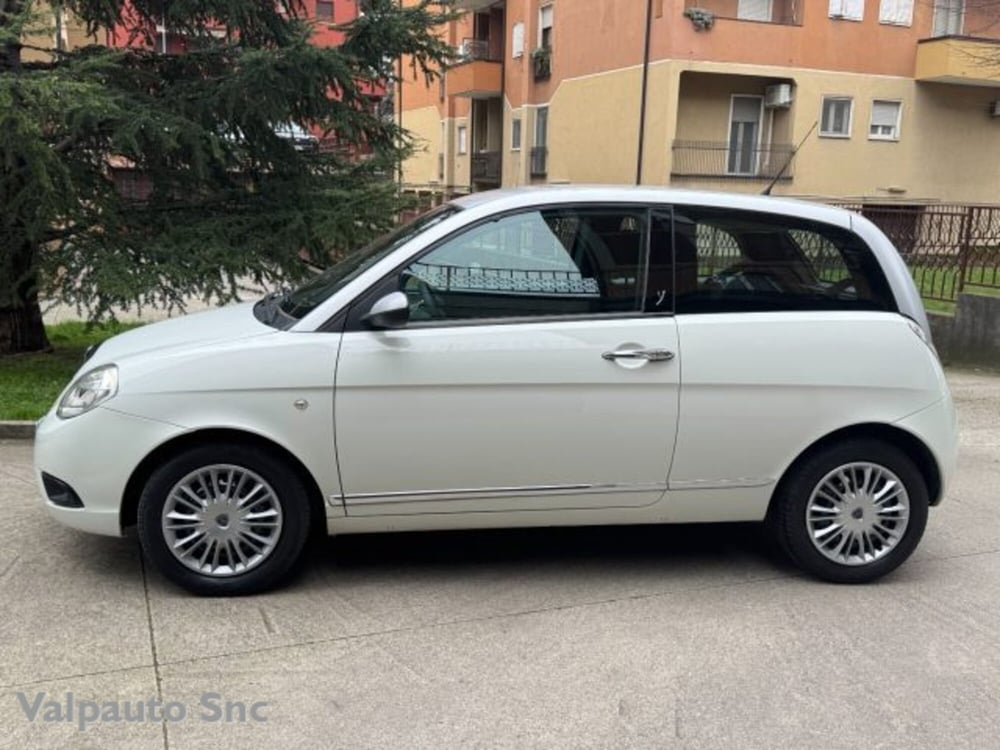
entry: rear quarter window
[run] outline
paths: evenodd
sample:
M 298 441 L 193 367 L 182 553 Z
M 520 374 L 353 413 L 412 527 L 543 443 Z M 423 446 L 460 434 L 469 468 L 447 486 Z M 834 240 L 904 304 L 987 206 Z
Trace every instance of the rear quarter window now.
M 853 232 L 823 223 L 764 213 L 678 206 L 674 215 L 674 232 L 676 276 L 675 305 L 677 314 L 750 311 L 857 310 L 896 311 L 895 301 L 880 265 L 868 246 Z

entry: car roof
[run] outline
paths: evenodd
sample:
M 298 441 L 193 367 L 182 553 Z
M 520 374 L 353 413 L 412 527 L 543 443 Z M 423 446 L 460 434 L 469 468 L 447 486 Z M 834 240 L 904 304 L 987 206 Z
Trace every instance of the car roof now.
M 660 187 L 607 185 L 556 186 L 555 185 L 510 188 L 472 193 L 452 200 L 451 203 L 464 209 L 485 208 L 490 211 L 502 211 L 543 204 L 555 204 L 581 202 L 629 202 L 680 205 L 695 205 L 765 212 L 815 220 L 847 228 L 851 227 L 851 213 L 843 209 L 808 201 L 749 194 L 686 190 Z

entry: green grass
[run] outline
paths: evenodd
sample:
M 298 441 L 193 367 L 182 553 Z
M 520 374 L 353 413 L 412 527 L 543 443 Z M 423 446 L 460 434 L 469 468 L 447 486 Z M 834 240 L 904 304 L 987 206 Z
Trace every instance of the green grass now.
M 954 315 L 956 302 L 928 299 L 927 296 L 947 297 L 957 295 L 958 269 L 952 268 L 936 268 L 932 266 L 917 266 L 912 269 L 914 280 L 924 299 L 925 306 L 928 311 Z M 988 296 L 1000 297 L 1000 270 L 992 266 L 972 266 L 967 269 L 966 281 L 963 289 L 965 293 Z
M 88 327 L 85 323 L 67 322 L 45 328 L 54 351 L 45 353 L 16 355 L 0 357 L 0 420 L 36 420 L 46 413 L 82 362 L 84 352 L 87 347 L 126 330 L 137 327 L 141 323 L 122 323 Z

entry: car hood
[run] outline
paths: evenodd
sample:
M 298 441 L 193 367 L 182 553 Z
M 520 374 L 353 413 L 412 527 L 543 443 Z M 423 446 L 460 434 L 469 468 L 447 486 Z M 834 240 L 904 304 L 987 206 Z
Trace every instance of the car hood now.
M 147 325 L 122 333 L 107 340 L 100 345 L 88 366 L 96 366 L 147 352 L 209 345 L 215 342 L 232 341 L 262 335 L 274 334 L 276 330 L 257 320 L 253 312 L 254 302 L 233 305 L 219 309 L 187 315 Z

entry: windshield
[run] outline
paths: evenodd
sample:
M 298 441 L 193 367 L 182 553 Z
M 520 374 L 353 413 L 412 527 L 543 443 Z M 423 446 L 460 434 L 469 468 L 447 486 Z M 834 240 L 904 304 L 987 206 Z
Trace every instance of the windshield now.
M 340 261 L 289 293 L 280 301 L 280 310 L 294 319 L 301 319 L 359 275 L 416 236 L 458 212 L 459 208 L 452 205 L 444 205 L 381 237 L 362 249 L 349 254 Z

